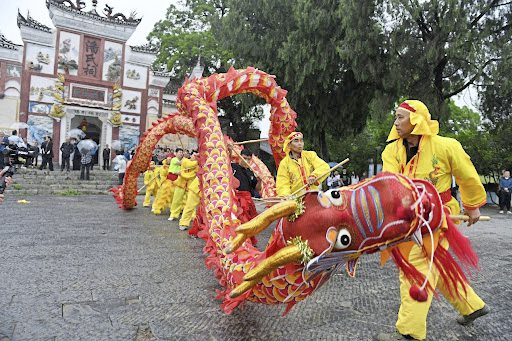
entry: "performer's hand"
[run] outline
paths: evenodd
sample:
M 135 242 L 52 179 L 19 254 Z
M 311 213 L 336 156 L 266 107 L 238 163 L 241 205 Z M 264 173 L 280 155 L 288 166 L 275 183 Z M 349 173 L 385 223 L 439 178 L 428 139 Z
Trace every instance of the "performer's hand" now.
M 316 181 L 317 183 L 317 178 L 315 176 L 311 175 L 310 175 L 307 180 L 308 184 L 311 185 L 315 183 Z
M 6 185 L 7 187 L 11 185 L 14 181 L 13 181 L 12 177 L 6 177 L 5 179 Z
M 479 219 L 481 214 L 479 208 L 475 208 L 477 209 L 467 210 L 464 212 L 469 216 L 468 225 L 469 226 L 470 226 L 476 223 Z
M 4 200 L 4 195 L 2 194 L 0 194 L 0 205 Z

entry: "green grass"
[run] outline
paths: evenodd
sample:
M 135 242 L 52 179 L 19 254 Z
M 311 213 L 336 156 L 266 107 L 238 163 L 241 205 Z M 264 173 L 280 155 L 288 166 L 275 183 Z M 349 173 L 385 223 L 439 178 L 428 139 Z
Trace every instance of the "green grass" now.
M 64 191 L 58 192 L 57 193 L 58 195 L 65 196 L 77 196 L 81 195 L 81 192 L 75 189 L 69 189 Z
M 12 186 L 14 190 L 21 190 L 22 188 L 21 184 L 16 184 L 18 183 L 12 185 Z

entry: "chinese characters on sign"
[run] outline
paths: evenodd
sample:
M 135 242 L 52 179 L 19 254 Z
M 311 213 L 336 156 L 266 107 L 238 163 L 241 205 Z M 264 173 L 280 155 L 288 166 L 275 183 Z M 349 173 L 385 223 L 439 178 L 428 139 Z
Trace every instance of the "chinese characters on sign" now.
M 72 86 L 71 96 L 71 99 L 82 99 L 87 100 L 104 103 L 106 102 L 106 89 L 101 90 L 99 89 L 94 89 L 78 86 Z
M 82 72 L 83 70 L 83 75 L 89 77 L 98 78 L 99 74 L 100 66 L 99 67 L 100 59 L 99 61 L 100 40 L 95 38 L 85 37 L 84 41 L 85 47 L 84 45 L 83 65 Z

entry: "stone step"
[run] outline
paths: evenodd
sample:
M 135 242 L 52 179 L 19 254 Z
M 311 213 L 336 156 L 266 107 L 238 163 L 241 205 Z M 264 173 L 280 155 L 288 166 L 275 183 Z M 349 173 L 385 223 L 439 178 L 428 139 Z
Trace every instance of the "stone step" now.
M 21 197 L 22 196 L 43 194 L 48 195 L 48 194 L 53 195 L 71 196 L 78 195 L 96 194 L 113 195 L 109 190 L 99 189 L 81 189 L 83 188 L 75 189 L 70 188 L 56 189 L 40 189 L 28 188 L 26 189 L 18 189 L 20 190 L 13 189 L 9 189 L 5 191 L 6 197 L 11 196 Z M 144 189 L 139 193 L 139 197 L 145 195 Z
M 22 189 L 35 189 L 42 190 L 49 189 L 47 190 L 64 189 L 102 189 L 107 190 L 111 188 L 116 186 L 118 184 L 99 184 L 101 185 L 93 184 L 77 184 L 79 185 L 53 184 L 50 185 L 46 184 L 18 184 L 13 184 L 13 189 L 19 190 Z
M 111 194 L 110 189 L 117 186 L 118 178 L 118 173 L 114 171 L 104 171 L 99 168 L 90 172 L 90 180 L 80 180 L 80 171 L 61 172 L 57 167 L 52 173 L 48 170 L 30 169 L 18 169 L 14 176 L 14 184 L 6 190 L 6 194 L 11 195 L 25 195 L 42 194 L 65 195 L 96 194 Z M 143 187 L 143 176 L 138 177 L 138 188 Z M 144 188 L 140 194 L 145 194 Z
M 117 179 L 99 180 L 92 179 L 90 180 L 81 180 L 77 178 L 72 179 L 60 180 L 61 181 L 50 179 L 21 179 L 15 178 L 14 181 L 16 183 L 28 185 L 36 185 L 40 184 L 51 185 L 60 185 L 58 184 L 67 185 L 79 185 L 83 183 L 89 184 L 100 185 L 117 184 Z

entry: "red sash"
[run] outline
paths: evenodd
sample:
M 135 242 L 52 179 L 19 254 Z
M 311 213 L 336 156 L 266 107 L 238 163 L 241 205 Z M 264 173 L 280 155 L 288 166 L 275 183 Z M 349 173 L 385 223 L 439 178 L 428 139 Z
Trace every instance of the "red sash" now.
M 449 189 L 444 192 L 440 193 L 439 193 L 442 203 L 445 204 L 449 202 L 452 198 L 451 189 Z

